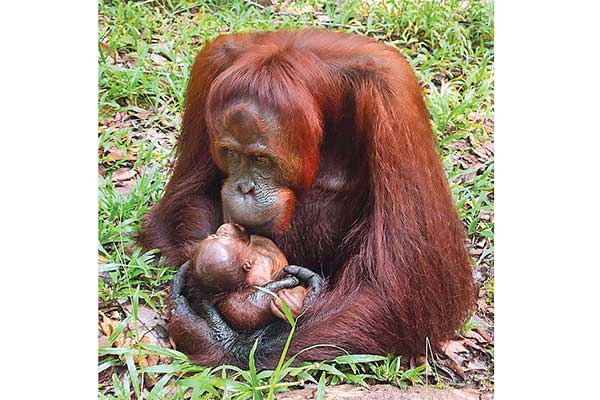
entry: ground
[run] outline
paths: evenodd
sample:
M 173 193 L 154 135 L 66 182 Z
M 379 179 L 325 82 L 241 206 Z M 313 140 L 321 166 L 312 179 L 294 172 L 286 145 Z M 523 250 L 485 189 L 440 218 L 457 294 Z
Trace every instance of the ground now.
M 329 387 L 341 383 L 374 388 L 373 395 L 412 386 L 404 395 L 418 394 L 422 385 L 453 390 L 428 392 L 427 396 L 472 395 L 474 389 L 487 399 L 493 392 L 493 321 L 494 317 L 493 242 L 493 178 L 494 174 L 493 119 L 493 3 L 489 1 L 332 1 L 196 1 L 170 0 L 135 2 L 104 1 L 99 4 L 99 124 L 98 147 L 99 169 L 99 287 L 99 398 L 270 398 L 276 393 L 307 387 L 290 398 L 331 398 Z M 352 355 L 325 362 L 290 367 L 285 365 L 274 371 L 256 371 L 252 364 L 245 371 L 233 367 L 207 368 L 191 365 L 185 356 L 174 349 L 166 334 L 162 317 L 173 267 L 155 265 L 153 253 L 140 253 L 131 236 L 137 232 L 141 217 L 160 196 L 172 165 L 186 82 L 195 53 L 205 42 L 225 32 L 294 28 L 314 26 L 372 36 L 399 49 L 410 62 L 420 80 L 430 112 L 438 146 L 460 217 L 464 222 L 476 280 L 480 288 L 476 311 L 446 348 L 446 354 L 429 354 L 424 367 L 421 360 L 410 360 L 405 357 Z M 353 397 L 366 397 L 362 390 Z

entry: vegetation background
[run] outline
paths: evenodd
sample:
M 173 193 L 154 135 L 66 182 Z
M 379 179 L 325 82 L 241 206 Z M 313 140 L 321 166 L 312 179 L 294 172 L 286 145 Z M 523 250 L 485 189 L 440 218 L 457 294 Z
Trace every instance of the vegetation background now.
M 187 1 L 183 0 L 129 1 L 106 0 L 99 3 L 98 71 L 98 111 L 99 209 L 98 214 L 99 398 L 263 398 L 313 381 L 319 389 L 342 382 L 360 385 L 388 382 L 401 387 L 423 383 L 459 386 L 467 384 L 486 392 L 493 391 L 493 292 L 494 223 L 493 204 L 494 151 L 493 94 L 493 3 L 489 1 L 388 1 L 366 0 L 343 1 L 327 0 L 301 1 Z M 427 370 L 402 357 L 351 355 L 326 362 L 292 367 L 284 364 L 279 371 L 257 371 L 252 364 L 245 370 L 227 366 L 216 368 L 195 367 L 167 341 L 162 320 L 169 280 L 176 268 L 154 264 L 153 252 L 145 253 L 134 247 L 132 236 L 138 229 L 141 217 L 161 195 L 172 165 L 184 94 L 191 64 L 199 48 L 221 33 L 296 28 L 310 26 L 369 35 L 399 49 L 410 62 L 420 79 L 440 152 L 458 210 L 468 235 L 475 277 L 481 288 L 477 311 L 449 345 L 445 355 L 431 355 Z

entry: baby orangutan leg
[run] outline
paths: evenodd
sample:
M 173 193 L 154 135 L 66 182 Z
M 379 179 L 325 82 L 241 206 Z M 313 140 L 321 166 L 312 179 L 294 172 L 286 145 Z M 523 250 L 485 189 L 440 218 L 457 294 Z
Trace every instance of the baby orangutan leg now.
M 281 302 L 283 301 L 289 309 L 294 318 L 297 318 L 303 311 L 305 296 L 306 298 L 307 289 L 301 286 L 297 286 L 292 288 L 282 289 L 277 293 L 281 301 L 275 297 L 270 304 L 270 308 L 274 315 L 286 321 L 286 319 Z

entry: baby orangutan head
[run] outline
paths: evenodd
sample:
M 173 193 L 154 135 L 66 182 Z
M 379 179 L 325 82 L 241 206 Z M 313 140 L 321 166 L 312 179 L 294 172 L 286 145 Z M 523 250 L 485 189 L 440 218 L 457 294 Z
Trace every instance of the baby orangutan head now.
M 190 283 L 211 293 L 234 291 L 244 285 L 263 286 L 274 279 L 279 272 L 288 264 L 284 255 L 271 240 L 259 236 L 249 235 L 242 226 L 230 222 L 219 227 L 215 234 L 210 235 L 194 247 L 191 253 Z

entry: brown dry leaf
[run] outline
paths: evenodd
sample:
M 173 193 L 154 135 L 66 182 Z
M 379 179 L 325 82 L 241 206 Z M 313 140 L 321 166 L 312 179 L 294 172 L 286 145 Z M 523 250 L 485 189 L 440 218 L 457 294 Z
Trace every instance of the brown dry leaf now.
M 455 360 L 448 358 L 449 359 L 438 360 L 437 363 L 438 367 L 441 363 L 441 365 L 445 366 L 458 375 L 461 379 L 465 380 L 466 379 L 466 375 L 464 370 L 463 369 Z
M 484 221 L 488 221 L 492 219 L 492 211 L 490 210 L 481 210 L 479 215 L 480 219 Z
M 102 320 L 99 324 L 100 329 L 104 335 L 109 336 L 110 336 L 120 321 L 116 320 L 114 320 L 108 317 L 101 311 L 99 311 L 100 316 L 101 314 Z
M 105 348 L 109 347 L 108 336 L 105 335 L 101 332 L 99 332 L 98 341 L 98 348 Z
M 159 65 L 163 65 L 167 60 L 166 58 L 159 54 L 155 53 L 151 53 L 150 56 L 150 58 L 154 64 Z
M 121 150 L 116 148 L 110 148 L 108 152 L 108 157 L 107 155 L 108 160 L 112 161 L 116 161 L 124 159 L 123 158 L 123 154 Z
M 105 123 L 106 127 L 121 127 L 125 126 L 125 123 L 129 116 L 125 113 L 120 112 L 116 112 L 113 118 L 106 121 Z
M 473 167 L 473 166 L 480 165 L 480 164 L 476 157 L 472 155 L 464 153 L 460 155 L 459 162 L 464 169 L 469 169 Z
M 105 257 L 101 255 L 98 255 L 98 263 L 101 264 L 106 264 L 108 261 L 109 260 Z
M 484 129 L 487 133 L 493 133 L 494 131 L 494 125 L 493 121 L 489 120 L 485 120 L 482 125 Z
M 467 140 L 457 140 L 450 143 L 450 147 L 457 149 L 464 150 L 466 151 L 470 149 L 470 145 L 465 141 Z
M 162 86 L 165 89 L 169 89 L 169 85 L 166 81 L 162 79 L 158 79 L 158 84 Z
M 412 369 L 416 368 L 418 366 L 426 364 L 427 360 L 425 356 L 411 356 L 409 360 L 409 367 Z
M 472 256 L 479 256 L 483 253 L 484 249 L 472 248 L 469 249 L 469 254 Z
M 477 344 L 476 345 L 476 341 L 471 339 L 466 339 L 465 341 L 465 345 L 469 347 L 477 350 L 483 352 L 485 352 L 485 349 L 484 349 Z
M 143 120 L 147 119 L 155 113 L 151 110 L 144 110 L 137 113 L 136 112 L 136 116 L 140 119 Z
M 120 182 L 129 180 L 133 178 L 137 175 L 137 173 L 134 169 L 120 168 L 113 173 L 112 178 L 113 182 Z
M 479 396 L 479 400 L 493 400 L 494 398 L 493 385 L 488 388 L 489 392 L 480 393 Z
M 483 344 L 487 344 L 488 342 L 487 340 L 474 330 L 470 330 L 465 333 L 464 334 L 463 336 L 467 338 L 473 339 L 479 343 Z
M 144 356 L 143 357 L 143 362 L 145 367 L 150 366 L 157 365 L 160 359 L 160 356 L 153 354 L 149 354 Z M 160 346 L 160 344 L 158 340 L 151 335 L 145 335 L 140 341 L 141 343 L 154 345 L 156 346 Z
M 459 365 L 462 365 L 463 362 L 467 361 L 466 355 L 470 354 L 469 353 L 468 349 L 463 345 L 464 341 L 450 340 L 442 344 L 442 350 L 444 354 L 454 361 Z
M 142 337 L 150 336 L 154 344 L 163 347 L 169 347 L 169 337 L 166 328 L 166 323 L 162 316 L 149 307 L 141 304 L 138 308 L 137 318 L 138 322 L 138 331 Z M 131 305 L 127 305 L 123 307 L 127 314 L 131 314 Z M 129 325 L 129 329 L 134 329 L 133 321 L 130 321 Z
M 148 332 L 153 330 L 159 325 L 165 325 L 165 322 L 158 313 L 151 308 L 142 304 L 139 304 L 137 312 L 137 319 L 139 332 L 143 337 Z M 132 308 L 130 304 L 126 304 L 123 308 L 128 315 L 132 314 Z M 132 330 L 135 329 L 133 320 L 128 323 L 128 328 Z
M 120 348 L 125 348 L 130 349 L 135 347 L 135 345 L 134 340 L 130 337 L 125 336 L 125 329 L 116 339 L 113 343 L 113 347 Z M 122 360 L 124 361 L 124 356 L 121 355 Z
M 100 41 L 100 45 L 102 52 L 106 54 L 109 50 L 110 48 L 109 44 L 108 44 L 104 42 Z
M 129 148 L 125 154 L 119 149 L 114 147 L 109 149 L 107 157 L 108 161 L 114 162 L 119 160 L 136 161 L 138 153 L 138 148 Z
M 331 21 L 330 17 L 327 15 L 323 13 L 317 12 L 319 13 L 315 13 L 315 16 L 318 21 L 322 23 L 327 23 Z
M 131 161 L 136 161 L 139 151 L 140 150 L 136 147 L 132 147 L 128 149 L 126 154 L 125 155 L 126 160 Z
M 114 48 L 112 52 L 110 52 L 110 46 L 107 42 L 100 41 L 99 43 L 101 51 L 106 58 L 110 64 L 115 64 L 119 61 L 119 56 L 115 49 Z M 99 54 L 99 59 L 101 59 L 101 57 Z
M 133 183 L 131 183 L 131 184 L 123 186 L 119 186 L 115 187 L 115 192 L 123 195 L 127 195 L 132 193 L 133 189 Z M 133 182 L 131 181 L 126 181 L 129 182 Z
M 480 159 L 484 161 L 490 158 L 493 154 L 494 153 L 490 152 L 486 146 L 481 145 L 481 146 L 476 147 L 473 151 Z
M 494 344 L 494 341 L 492 337 L 482 328 L 479 328 L 477 327 L 473 330 L 477 331 L 480 336 L 488 343 L 492 345 Z M 493 312 L 493 307 L 492 309 L 492 314 Z
M 474 179 L 477 175 L 479 170 L 482 169 L 483 165 L 484 164 L 479 163 L 475 163 L 477 164 L 471 166 L 472 171 L 465 175 L 464 174 L 464 178 L 465 182 L 468 182 Z
M 279 12 L 285 14 L 289 14 L 294 16 L 298 16 L 306 14 L 311 14 L 315 12 L 315 10 L 312 6 L 308 5 L 297 5 L 293 3 L 288 4 L 281 4 L 279 8 Z
M 464 368 L 465 371 L 482 370 L 487 370 L 486 364 L 482 362 L 477 360 L 472 360 L 474 361 L 469 361 L 465 369 Z
M 482 119 L 481 115 L 477 112 L 472 112 L 468 114 L 467 119 L 472 122 L 478 122 L 482 121 Z

